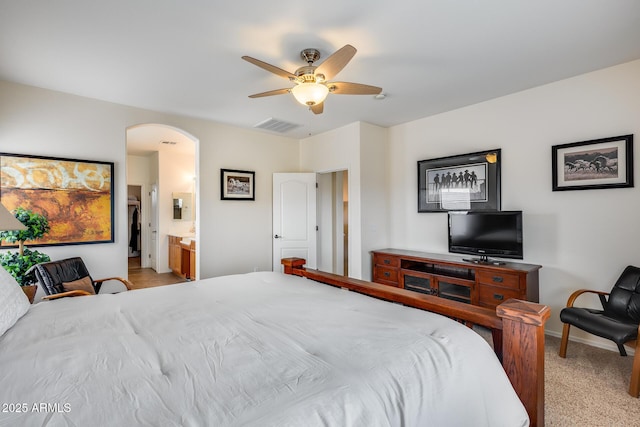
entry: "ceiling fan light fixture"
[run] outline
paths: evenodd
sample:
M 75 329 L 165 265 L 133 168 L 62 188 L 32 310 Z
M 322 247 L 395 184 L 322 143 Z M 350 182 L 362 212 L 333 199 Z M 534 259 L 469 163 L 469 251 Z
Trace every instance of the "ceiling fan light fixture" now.
M 315 83 L 301 83 L 291 88 L 291 92 L 299 103 L 306 106 L 313 106 L 322 103 L 326 98 L 329 92 L 329 88 L 323 84 Z
M 333 82 L 333 78 L 344 68 L 356 53 L 356 49 L 348 44 L 333 53 L 318 66 L 313 65 L 320 57 L 320 52 L 316 49 L 304 49 L 301 53 L 301 57 L 308 63 L 292 73 L 260 60 L 244 55 L 242 59 L 270 72 L 286 79 L 295 84 L 293 87 L 273 90 L 249 95 L 250 98 L 256 98 L 291 93 L 299 103 L 307 107 L 315 114 L 322 114 L 324 110 L 324 101 L 329 93 L 348 95 L 378 95 L 383 97 L 382 88 L 359 83 L 341 82 Z

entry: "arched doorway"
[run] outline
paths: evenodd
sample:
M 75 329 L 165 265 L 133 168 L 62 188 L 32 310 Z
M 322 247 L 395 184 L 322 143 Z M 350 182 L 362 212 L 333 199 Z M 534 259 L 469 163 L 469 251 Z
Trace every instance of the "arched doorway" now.
M 197 167 L 198 139 L 181 129 L 166 125 L 151 123 L 132 126 L 126 129 L 127 157 L 128 216 L 126 223 L 129 233 L 129 243 L 127 251 L 130 266 L 152 270 L 156 273 L 164 275 L 164 281 L 171 281 L 171 270 L 169 266 L 169 236 L 188 236 L 197 242 L 198 230 L 198 172 Z M 174 218 L 173 202 L 177 196 L 184 204 L 178 217 Z M 199 276 L 197 272 L 199 264 L 196 259 L 195 277 Z M 194 255 L 198 258 L 196 249 Z M 138 224 L 134 223 L 137 218 Z

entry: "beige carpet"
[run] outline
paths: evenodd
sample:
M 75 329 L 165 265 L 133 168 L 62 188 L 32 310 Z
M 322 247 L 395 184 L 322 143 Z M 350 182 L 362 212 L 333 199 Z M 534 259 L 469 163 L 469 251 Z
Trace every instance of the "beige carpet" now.
M 563 359 L 558 356 L 560 338 L 547 336 L 545 342 L 545 425 L 561 427 L 587 426 L 602 427 L 627 427 L 640 426 L 640 399 L 631 397 L 628 392 L 633 356 L 621 357 L 619 353 L 569 341 L 567 358 Z

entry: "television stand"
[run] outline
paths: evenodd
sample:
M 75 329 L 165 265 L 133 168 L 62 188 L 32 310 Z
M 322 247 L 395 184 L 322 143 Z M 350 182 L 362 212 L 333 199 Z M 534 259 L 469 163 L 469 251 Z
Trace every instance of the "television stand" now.
M 373 281 L 378 283 L 475 305 L 492 308 L 511 298 L 535 302 L 539 301 L 539 265 L 510 262 L 495 263 L 486 257 L 469 259 L 445 254 L 436 254 L 396 249 L 373 250 Z

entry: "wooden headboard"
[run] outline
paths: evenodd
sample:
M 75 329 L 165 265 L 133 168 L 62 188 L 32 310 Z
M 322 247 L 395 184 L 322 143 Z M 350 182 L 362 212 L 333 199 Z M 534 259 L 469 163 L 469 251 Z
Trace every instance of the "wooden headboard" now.
M 544 325 L 550 315 L 549 306 L 513 299 L 507 300 L 494 310 L 398 288 L 304 268 L 305 260 L 301 258 L 285 258 L 281 260 L 285 273 L 305 277 L 312 280 L 346 289 L 377 298 L 402 304 L 440 314 L 452 318 L 469 326 L 480 325 L 492 330 L 494 349 L 517 394 L 523 403 L 530 417 L 531 426 L 544 426 Z

